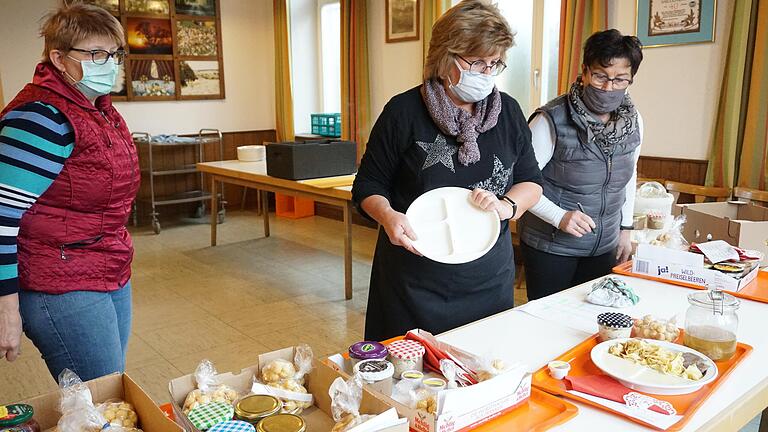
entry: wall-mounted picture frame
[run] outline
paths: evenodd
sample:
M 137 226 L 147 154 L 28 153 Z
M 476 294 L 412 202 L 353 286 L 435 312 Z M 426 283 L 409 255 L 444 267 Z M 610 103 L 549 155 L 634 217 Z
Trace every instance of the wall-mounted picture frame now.
M 169 19 L 161 19 L 138 17 L 128 17 L 126 21 L 127 23 L 125 28 L 129 54 L 173 55 L 173 35 L 172 24 Z
M 636 34 L 645 48 L 650 48 L 686 44 L 715 42 L 716 5 L 717 0 L 637 0 Z
M 391 43 L 420 40 L 420 0 L 386 0 L 385 8 L 386 30 L 386 42 Z
M 170 14 L 170 5 L 167 0 L 126 0 L 126 12 L 130 14 L 136 14 L 168 17 Z
M 176 93 L 176 85 L 174 63 L 172 60 L 155 59 L 143 59 L 139 60 L 132 60 L 130 65 L 131 81 L 131 94 L 134 99 L 150 98 L 155 99 L 175 99 Z
M 110 94 L 114 100 L 122 101 L 123 100 L 127 100 L 127 87 L 126 70 L 126 66 L 125 62 L 118 66 L 118 75 L 115 83 Z
M 119 15 L 120 11 L 119 0 L 84 0 L 85 3 L 93 4 L 93 5 L 101 7 L 109 12 L 114 15 Z
M 185 100 L 194 99 L 203 99 L 220 98 L 223 91 L 223 83 L 221 71 L 221 66 L 218 61 L 198 60 L 183 60 L 179 62 L 179 81 L 181 85 L 180 94 L 181 98 Z
M 177 15 L 211 16 L 215 16 L 217 11 L 216 2 L 215 0 L 175 0 L 175 9 Z
M 184 20 L 179 20 L 176 25 L 177 33 L 177 39 L 178 55 L 183 56 L 187 56 L 208 57 L 217 55 L 217 48 L 218 42 L 216 21 Z

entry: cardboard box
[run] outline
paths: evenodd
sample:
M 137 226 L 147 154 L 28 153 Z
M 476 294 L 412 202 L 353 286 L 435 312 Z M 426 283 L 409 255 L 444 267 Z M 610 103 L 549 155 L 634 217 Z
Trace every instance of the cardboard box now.
M 733 201 L 729 202 L 720 202 L 676 205 L 674 210 L 676 214 L 686 214 L 686 222 L 683 229 L 683 236 L 690 242 L 702 243 L 711 240 L 722 240 L 744 249 L 758 250 L 768 257 L 768 208 L 751 203 Z M 768 260 L 764 259 L 761 264 L 763 266 L 768 264 Z
M 408 406 L 387 395 L 370 390 L 391 406 L 397 409 L 398 414 L 409 419 L 410 430 L 417 432 L 456 432 L 469 430 L 493 419 L 508 413 L 522 404 L 531 396 L 531 374 L 521 368 L 498 376 L 492 379 L 467 387 L 449 390 L 444 390 L 439 393 L 439 415 L 431 414 Z M 347 378 L 349 371 L 341 355 L 336 355 L 326 361 Z
M 305 378 L 305 386 L 314 398 L 314 406 L 303 411 L 301 415 L 307 423 L 307 432 L 329 432 L 335 424 L 331 412 L 331 402 L 328 391 L 332 382 L 341 375 L 334 369 L 323 363 L 315 361 L 313 369 Z M 243 394 L 249 393 L 253 380 L 254 375 L 259 373 L 260 367 L 276 359 L 283 359 L 293 362 L 294 354 L 294 348 L 287 348 L 258 356 L 258 364 L 243 369 L 239 374 L 227 373 L 218 375 L 217 380 L 218 384 L 226 384 Z M 182 407 L 187 394 L 196 388 L 194 376 L 190 374 L 173 380 L 169 384 L 169 390 L 177 420 L 187 432 L 201 432 L 193 426 L 182 412 Z M 361 414 L 380 414 L 391 408 L 385 402 L 376 397 L 365 389 L 360 409 Z M 408 425 L 404 424 L 400 426 L 383 429 L 380 432 L 408 432 Z
M 633 273 L 642 274 L 714 289 L 737 292 L 753 281 L 754 281 L 760 268 L 756 265 L 749 273 L 740 279 L 735 278 L 716 270 L 704 268 L 704 255 L 645 244 L 640 244 L 633 259 Z
M 119 399 L 132 404 L 137 413 L 139 420 L 139 427 L 145 432 L 183 432 L 182 428 L 167 417 L 145 392 L 126 374 L 113 374 L 86 382 L 92 394 L 93 400 L 96 405 L 111 399 Z M 18 403 L 28 404 L 34 407 L 34 418 L 40 424 L 41 430 L 48 430 L 56 426 L 61 415 L 59 411 L 60 397 L 60 391 L 56 390 Z

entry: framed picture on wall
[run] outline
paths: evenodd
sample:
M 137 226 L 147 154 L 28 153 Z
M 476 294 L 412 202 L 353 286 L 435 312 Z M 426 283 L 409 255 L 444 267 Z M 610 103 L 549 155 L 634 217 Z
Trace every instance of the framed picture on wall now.
M 113 98 L 113 100 L 126 100 L 127 94 L 126 71 L 125 67 L 125 63 L 118 66 L 118 75 L 115 83 L 110 94 Z
M 125 29 L 128 43 L 129 54 L 140 54 L 169 55 L 173 55 L 173 43 L 171 21 L 166 19 L 127 17 L 127 24 Z
M 419 40 L 420 20 L 420 0 L 386 0 L 386 42 L 388 43 Z
M 716 13 L 716 0 L 637 0 L 636 34 L 646 48 L 696 43 L 714 42 L 714 37 Z
M 177 39 L 178 55 L 183 56 L 200 56 L 205 57 L 217 55 L 217 30 L 215 21 L 189 21 L 183 20 L 177 22 Z
M 119 15 L 120 11 L 119 0 L 85 0 L 84 2 L 98 6 L 108 11 L 114 15 Z
M 164 99 L 175 99 L 176 91 L 174 64 L 172 60 L 150 59 L 144 59 L 140 60 L 132 60 L 130 65 L 131 77 L 131 85 L 132 95 L 134 99 L 141 98 Z
M 177 15 L 216 16 L 216 7 L 215 0 L 175 0 L 175 9 Z
M 179 72 L 181 87 L 181 95 L 182 99 L 200 99 L 219 98 L 222 93 L 221 67 L 218 61 L 207 61 L 185 60 L 180 62 L 179 67 Z
M 131 14 L 157 15 L 167 17 L 170 13 L 170 6 L 167 0 L 126 0 L 126 11 Z

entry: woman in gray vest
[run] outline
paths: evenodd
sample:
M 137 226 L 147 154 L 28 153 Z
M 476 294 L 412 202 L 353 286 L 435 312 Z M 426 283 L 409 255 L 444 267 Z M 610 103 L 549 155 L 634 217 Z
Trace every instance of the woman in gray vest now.
M 529 300 L 537 299 L 610 273 L 613 266 L 628 259 L 631 251 L 630 237 L 636 180 L 636 167 L 642 139 L 642 120 L 627 92 L 637 72 L 643 57 L 640 42 L 636 37 L 623 35 L 614 29 L 592 34 L 585 44 L 581 76 L 573 83 L 568 93 L 561 95 L 536 111 L 529 120 L 536 157 L 544 178 L 542 199 L 522 218 L 519 226 Z

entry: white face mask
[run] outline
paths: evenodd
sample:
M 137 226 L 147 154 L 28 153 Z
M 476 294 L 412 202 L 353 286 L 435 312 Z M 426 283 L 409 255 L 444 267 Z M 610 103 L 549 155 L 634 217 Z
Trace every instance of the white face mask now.
M 469 103 L 473 103 L 478 102 L 484 99 L 492 92 L 495 85 L 495 77 L 492 75 L 474 72 L 462 68 L 458 62 L 454 60 L 457 67 L 460 71 L 460 78 L 457 84 L 451 83 L 449 77 L 449 87 L 460 100 Z

